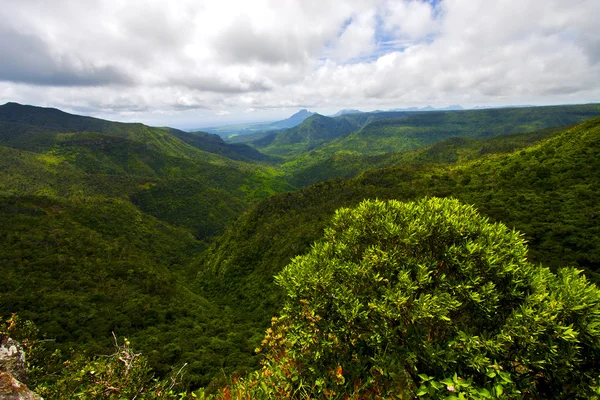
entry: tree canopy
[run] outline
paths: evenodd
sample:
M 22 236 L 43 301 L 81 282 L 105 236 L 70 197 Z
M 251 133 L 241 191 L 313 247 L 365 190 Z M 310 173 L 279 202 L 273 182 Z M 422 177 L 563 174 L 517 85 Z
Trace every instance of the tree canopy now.
M 322 240 L 316 243 L 308 254 L 296 257 L 275 279 L 287 294 L 282 314 L 268 330 L 261 350 L 266 353 L 263 371 L 235 386 L 234 390 L 267 394 L 294 394 L 298 397 L 384 396 L 448 398 L 589 398 L 597 394 L 600 370 L 600 297 L 598 289 L 572 268 L 560 269 L 557 274 L 527 261 L 527 248 L 520 234 L 499 223 L 492 224 L 472 207 L 451 199 L 430 198 L 415 202 L 366 200 L 355 208 L 342 208 L 337 211 Z

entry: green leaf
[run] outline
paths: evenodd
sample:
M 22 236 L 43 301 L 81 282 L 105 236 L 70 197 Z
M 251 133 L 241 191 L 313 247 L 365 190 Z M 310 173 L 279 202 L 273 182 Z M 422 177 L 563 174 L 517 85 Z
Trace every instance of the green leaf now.
M 443 386 L 442 384 L 436 381 L 432 381 L 430 382 L 432 387 L 437 390 L 441 389 Z
M 495 386 L 496 396 L 500 397 L 500 395 L 501 397 L 503 393 L 503 389 L 502 386 L 498 384 L 498 385 Z
M 420 397 L 425 395 L 428 394 L 428 390 L 426 386 L 427 385 L 421 385 L 418 390 L 416 395 Z
M 430 380 L 434 378 L 432 377 L 427 376 L 429 375 L 423 374 L 418 374 L 419 377 L 425 382 L 429 381 Z
M 440 382 L 446 385 L 447 386 L 454 386 L 454 381 L 450 378 L 445 378 Z

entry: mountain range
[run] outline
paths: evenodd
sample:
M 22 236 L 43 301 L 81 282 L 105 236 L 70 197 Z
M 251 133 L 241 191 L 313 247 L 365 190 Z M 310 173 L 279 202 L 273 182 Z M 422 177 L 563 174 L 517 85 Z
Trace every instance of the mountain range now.
M 216 134 L 120 123 L 65 113 L 60 110 L 8 103 L 0 107 L 0 251 L 3 279 L 0 289 L 0 316 L 15 312 L 36 324 L 47 340 L 47 361 L 56 349 L 61 355 L 37 384 L 52 384 L 64 362 L 78 354 L 102 354 L 112 345 L 112 333 L 129 338 L 159 377 L 187 363 L 184 384 L 187 389 L 205 388 L 216 393 L 234 374 L 243 375 L 259 367 L 260 356 L 255 353 L 273 316 L 278 314 L 285 295 L 272 279 L 295 257 L 310 250 L 338 208 L 355 206 L 365 199 L 395 199 L 406 201 L 435 197 L 451 197 L 474 206 L 483 216 L 521 231 L 529 246 L 529 260 L 554 269 L 569 264 L 583 270 L 588 280 L 599 283 L 600 255 L 600 217 L 596 199 L 600 197 L 600 104 L 564 106 L 435 111 L 347 112 L 333 118 L 303 111 L 290 125 L 244 143 L 229 143 Z
M 302 109 L 286 119 L 273 122 L 266 122 L 230 125 L 215 127 L 211 127 L 191 130 L 195 132 L 204 131 L 210 133 L 217 134 L 225 138 L 235 137 L 239 135 L 246 135 L 254 133 L 259 133 L 280 130 L 294 127 L 312 115 L 314 114 L 306 109 Z

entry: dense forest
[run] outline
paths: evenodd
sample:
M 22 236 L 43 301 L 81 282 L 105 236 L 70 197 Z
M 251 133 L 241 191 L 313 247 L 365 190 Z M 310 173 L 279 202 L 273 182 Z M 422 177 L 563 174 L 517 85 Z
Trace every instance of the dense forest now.
M 92 398 L 193 396 L 270 398 L 276 396 L 345 398 L 441 396 L 441 389 L 471 398 L 592 398 L 598 389 L 600 296 L 595 285 L 600 279 L 600 104 L 463 111 L 366 113 L 326 117 L 316 114 L 294 127 L 227 143 L 217 135 L 111 122 L 50 109 L 8 103 L 0 107 L 0 259 L 4 283 L 0 289 L 0 317 L 23 323 L 1 325 L 1 330 L 32 342 L 30 387 L 49 398 L 68 398 L 80 393 Z M 119 373 L 120 357 L 102 358 L 116 347 L 137 362 L 131 375 Z M 105 392 L 108 382 L 119 391 Z

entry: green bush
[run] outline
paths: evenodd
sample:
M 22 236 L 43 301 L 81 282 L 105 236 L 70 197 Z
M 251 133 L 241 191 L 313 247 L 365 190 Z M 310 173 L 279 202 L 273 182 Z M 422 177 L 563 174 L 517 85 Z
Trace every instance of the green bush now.
M 64 367 L 54 382 L 41 384 L 35 390 L 46 399 L 70 399 L 74 398 L 87 399 L 169 399 L 184 398 L 187 394 L 178 392 L 176 388 L 181 384 L 180 379 L 183 368 L 178 371 L 174 371 L 168 379 L 162 380 L 155 378 L 145 357 L 131 348 L 129 341 L 125 338 L 121 345 L 115 335 L 114 340 L 114 353 L 103 356 L 97 356 L 92 359 L 79 354 L 72 360 L 64 362 Z
M 284 395 L 341 398 L 349 395 L 355 398 L 379 396 L 441 398 L 589 398 L 596 396 L 600 372 L 600 297 L 598 289 L 573 269 L 563 269 L 556 275 L 527 261 L 527 246 L 518 232 L 509 230 L 503 224 L 492 224 L 470 207 L 453 200 L 432 198 L 412 203 L 365 201 L 353 209 L 344 208 L 337 211 L 322 240 L 314 245 L 309 253 L 295 258 L 275 279 L 288 292 L 282 314 L 268 331 L 262 349 L 266 354 L 263 371 L 226 389 L 256 396 Z

